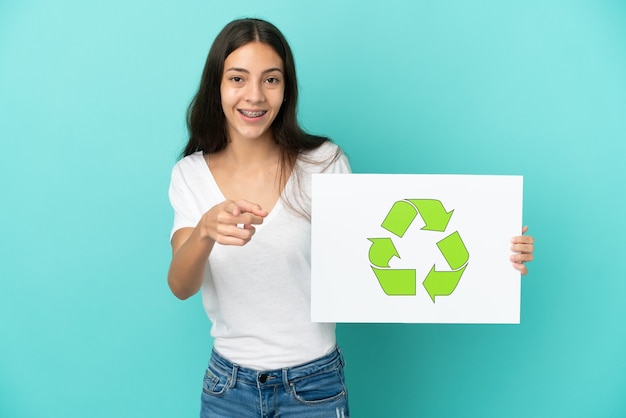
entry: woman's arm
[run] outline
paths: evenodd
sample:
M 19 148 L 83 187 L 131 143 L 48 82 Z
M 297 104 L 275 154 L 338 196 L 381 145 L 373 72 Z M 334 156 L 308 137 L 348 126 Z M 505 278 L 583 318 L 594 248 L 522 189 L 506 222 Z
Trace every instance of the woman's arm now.
M 212 208 L 204 214 L 195 228 L 181 228 L 173 234 L 171 242 L 173 255 L 168 274 L 168 284 L 174 295 L 181 299 L 186 299 L 198 292 L 202 284 L 207 260 L 216 242 L 223 245 L 234 245 L 241 246 L 249 242 L 255 231 L 254 225 L 261 224 L 268 213 L 261 209 L 259 205 L 242 200 L 236 202 L 228 200 Z
M 182 228 L 176 231 L 173 236 L 171 241 L 172 249 L 172 259 L 168 273 L 168 284 L 173 294 L 180 299 L 184 300 L 197 293 L 202 284 L 207 259 L 213 247 L 215 241 L 208 239 L 202 239 L 199 235 L 199 229 L 197 228 Z

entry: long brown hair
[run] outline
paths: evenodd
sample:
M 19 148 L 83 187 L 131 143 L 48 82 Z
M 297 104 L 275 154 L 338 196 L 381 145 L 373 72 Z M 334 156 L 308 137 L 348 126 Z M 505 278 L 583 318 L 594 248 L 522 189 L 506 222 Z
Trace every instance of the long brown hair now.
M 224 149 L 228 142 L 226 122 L 221 103 L 220 87 L 226 58 L 236 49 L 251 42 L 261 42 L 270 46 L 282 59 L 284 66 L 285 81 L 284 102 L 272 125 L 273 136 L 281 151 L 279 170 L 280 191 L 283 190 L 289 175 L 293 171 L 297 159 L 301 152 L 314 149 L 330 139 L 307 133 L 298 124 L 297 113 L 298 87 L 294 59 L 290 48 L 285 38 L 278 28 L 266 21 L 252 18 L 234 20 L 226 25 L 214 40 L 206 60 L 199 88 L 187 109 L 187 126 L 189 134 L 189 140 L 182 153 L 183 157 L 197 152 L 212 153 Z

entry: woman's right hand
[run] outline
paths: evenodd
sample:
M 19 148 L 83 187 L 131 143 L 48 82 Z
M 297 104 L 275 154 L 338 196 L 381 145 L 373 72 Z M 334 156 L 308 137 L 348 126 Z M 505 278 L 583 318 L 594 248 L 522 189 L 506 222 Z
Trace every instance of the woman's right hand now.
M 227 200 L 213 207 L 203 215 L 197 226 L 201 237 L 206 238 L 223 245 L 232 245 L 241 246 L 249 242 L 255 232 L 255 227 L 252 225 L 258 225 L 263 223 L 263 219 L 269 214 L 257 204 L 244 200 Z
M 215 243 L 241 246 L 249 242 L 255 231 L 254 225 L 259 225 L 268 214 L 259 205 L 243 200 L 236 201 L 228 200 L 213 207 L 203 215 L 195 228 L 181 228 L 174 233 L 171 242 L 173 255 L 168 274 L 168 284 L 173 293 L 180 299 L 185 299 L 197 293 L 201 287 L 206 266 L 206 261 Z

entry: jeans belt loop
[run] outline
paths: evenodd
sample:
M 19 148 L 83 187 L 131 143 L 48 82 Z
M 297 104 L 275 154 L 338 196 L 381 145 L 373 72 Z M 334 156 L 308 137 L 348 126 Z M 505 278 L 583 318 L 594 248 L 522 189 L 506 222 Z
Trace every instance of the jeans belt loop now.
M 340 347 L 337 346 L 337 351 L 339 355 L 340 362 L 342 367 L 345 367 L 345 360 L 342 352 L 340 348 Z
M 284 389 L 286 393 L 290 393 L 291 391 L 291 386 L 289 382 L 289 376 L 288 378 L 289 370 L 288 368 L 283 368 L 282 371 L 282 377 Z
M 229 388 L 234 388 L 236 385 L 237 376 L 238 372 L 239 366 L 238 364 L 233 364 L 232 372 L 231 377 L 231 382 Z

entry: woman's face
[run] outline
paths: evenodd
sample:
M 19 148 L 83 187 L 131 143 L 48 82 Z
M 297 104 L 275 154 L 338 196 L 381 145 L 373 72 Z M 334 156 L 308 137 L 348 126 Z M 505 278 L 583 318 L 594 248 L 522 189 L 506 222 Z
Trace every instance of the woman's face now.
M 240 47 L 234 51 L 226 58 L 220 88 L 223 112 L 226 118 L 229 140 L 234 141 L 257 139 L 272 139 L 272 132 L 270 128 L 279 111 L 283 101 L 285 84 L 283 63 L 281 58 L 269 45 L 259 42 L 252 42 Z

